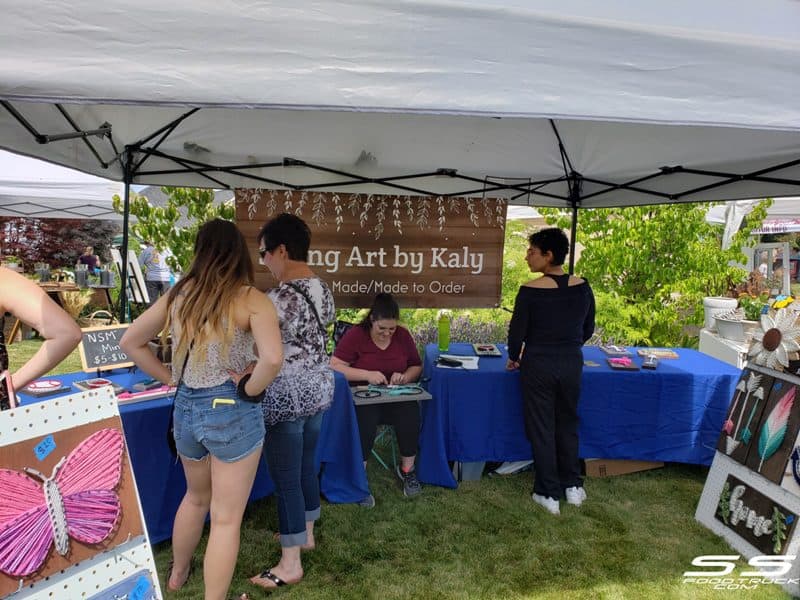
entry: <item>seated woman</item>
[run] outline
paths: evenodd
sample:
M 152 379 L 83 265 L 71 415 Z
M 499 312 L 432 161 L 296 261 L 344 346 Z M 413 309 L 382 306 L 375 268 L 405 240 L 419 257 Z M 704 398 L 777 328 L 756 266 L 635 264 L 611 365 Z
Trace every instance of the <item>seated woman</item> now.
M 383 293 L 377 295 L 367 316 L 359 325 L 351 328 L 338 343 L 331 359 L 331 368 L 340 372 L 351 382 L 382 385 L 411 383 L 417 381 L 422 371 L 421 361 L 415 342 L 407 329 L 398 326 L 399 306 L 391 295 Z M 419 405 L 415 402 L 395 402 L 391 403 L 356 406 L 364 466 L 372 450 L 378 424 L 385 424 L 394 426 L 402 461 L 397 471 L 403 486 L 404 495 L 410 497 L 421 493 L 421 486 L 416 476 L 414 465 L 418 444 L 420 421 Z M 374 506 L 374 498 L 370 497 L 361 503 L 366 506 Z
M 10 408 L 13 401 L 10 390 L 21 388 L 59 364 L 80 342 L 81 332 L 73 318 L 56 304 L 36 283 L 19 274 L 4 267 L 0 267 L 0 372 L 7 378 L 9 365 L 3 334 L 3 315 L 8 312 L 38 331 L 45 340 L 35 354 L 23 365 L 10 376 L 11 385 L 4 379 L 0 384 L 0 411 Z

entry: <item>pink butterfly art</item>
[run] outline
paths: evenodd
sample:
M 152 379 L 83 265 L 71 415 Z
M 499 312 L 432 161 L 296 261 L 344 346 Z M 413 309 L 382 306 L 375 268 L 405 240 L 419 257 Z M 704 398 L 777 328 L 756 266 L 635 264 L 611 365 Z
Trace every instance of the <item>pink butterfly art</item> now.
M 115 529 L 121 516 L 121 505 L 116 489 L 120 481 L 122 468 L 123 436 L 119 429 L 108 428 L 97 431 L 85 439 L 55 465 L 49 477 L 30 467 L 25 467 L 22 471 L 0 469 L 0 572 L 13 577 L 25 577 L 39 570 L 45 561 L 53 544 L 60 555 L 65 556 L 69 551 L 70 537 L 85 544 L 98 544 L 106 540 Z

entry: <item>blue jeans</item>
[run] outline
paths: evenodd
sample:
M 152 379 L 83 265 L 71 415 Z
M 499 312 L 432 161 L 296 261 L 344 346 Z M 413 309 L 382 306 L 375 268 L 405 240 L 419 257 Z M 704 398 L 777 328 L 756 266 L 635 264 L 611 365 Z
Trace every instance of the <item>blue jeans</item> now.
M 287 547 L 301 545 L 307 543 L 306 521 L 316 521 L 320 515 L 320 493 L 318 475 L 315 465 L 315 456 L 324 410 L 312 416 L 299 418 L 292 421 L 284 421 L 268 427 L 264 450 L 270 474 L 276 486 L 276 491 L 281 545 Z
M 182 384 L 175 397 L 174 404 L 174 437 L 178 453 L 191 460 L 203 460 L 209 453 L 223 462 L 235 462 L 247 456 L 263 445 L 265 431 L 260 403 L 251 403 L 238 399 L 235 385 L 230 380 L 220 385 L 208 388 L 190 388 Z

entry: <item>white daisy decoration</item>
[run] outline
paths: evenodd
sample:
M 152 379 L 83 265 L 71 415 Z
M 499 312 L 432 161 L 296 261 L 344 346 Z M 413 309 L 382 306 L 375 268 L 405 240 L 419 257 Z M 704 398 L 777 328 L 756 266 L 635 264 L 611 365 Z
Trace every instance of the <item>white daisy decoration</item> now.
M 755 363 L 770 368 L 781 370 L 789 366 L 790 354 L 800 351 L 800 343 L 796 340 L 800 335 L 800 327 L 795 326 L 798 313 L 785 307 L 777 311 L 774 316 L 763 314 L 760 320 L 761 329 L 756 331 L 753 335 L 753 342 L 748 353 L 750 357 L 754 357 Z

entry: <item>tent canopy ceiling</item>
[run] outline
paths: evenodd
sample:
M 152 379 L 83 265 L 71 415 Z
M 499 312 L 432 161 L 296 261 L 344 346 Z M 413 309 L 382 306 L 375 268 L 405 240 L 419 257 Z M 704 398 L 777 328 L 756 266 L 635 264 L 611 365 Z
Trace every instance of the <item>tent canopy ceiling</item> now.
M 119 220 L 123 217 L 112 209 L 112 196 L 124 192 L 121 184 L 70 169 L 5 152 L 0 151 L 0 216 L 13 217 Z
M 796 195 L 800 190 L 800 107 L 792 90 L 800 89 L 800 3 L 793 0 L 676 2 L 657 4 L 615 0 L 599 4 L 585 0 L 471 0 L 377 3 L 366 0 L 263 3 L 199 0 L 170 7 L 154 0 L 63 3 L 34 0 L 8 8 L 0 25 L 0 147 L 122 181 L 125 146 L 134 152 L 132 183 L 213 187 L 284 187 L 370 193 L 500 195 L 525 204 L 568 206 L 579 197 L 582 207 Z M 57 140 L 77 129 L 101 135 Z

